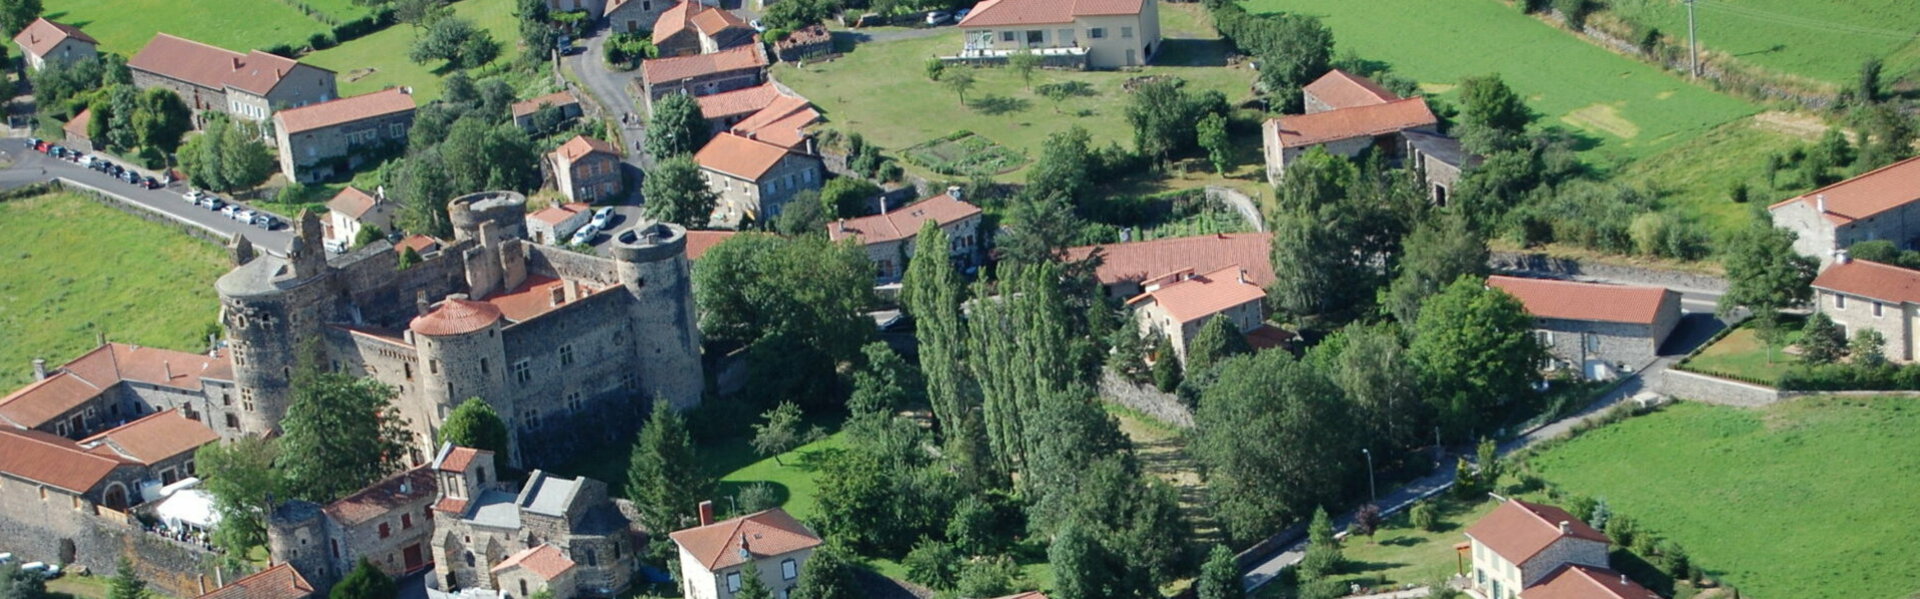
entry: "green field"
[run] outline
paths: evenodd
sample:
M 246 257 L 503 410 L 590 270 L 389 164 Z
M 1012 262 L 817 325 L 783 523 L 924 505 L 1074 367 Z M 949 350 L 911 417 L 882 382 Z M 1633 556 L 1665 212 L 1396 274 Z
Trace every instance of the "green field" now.
M 1772 70 L 1842 85 L 1855 82 L 1861 62 L 1870 56 L 1888 59 L 1887 81 L 1920 67 L 1920 42 L 1914 34 L 1920 30 L 1920 11 L 1911 0 L 1701 0 L 1697 5 L 1698 36 L 1703 49 L 1737 57 L 1741 61 Z M 1686 43 L 1687 6 L 1679 0 L 1608 0 L 1607 5 L 1615 15 L 1635 23 L 1660 29 L 1681 44 Z
M 163 32 L 242 52 L 283 43 L 303 44 L 312 34 L 331 31 L 332 27 L 278 0 L 62 0 L 47 3 L 45 17 L 79 27 L 102 43 L 102 50 L 132 56 L 158 33 Z M 366 8 L 354 6 L 349 0 L 317 0 L 308 3 L 317 9 L 344 20 L 364 15 Z
M 1367 59 L 1388 62 L 1397 74 L 1419 81 L 1423 88 L 1450 102 L 1458 101 L 1450 91 L 1464 77 L 1498 72 L 1542 116 L 1541 124 L 1565 126 L 1591 137 L 1596 144 L 1583 153 L 1601 166 L 1653 154 L 1758 110 L 1755 105 L 1690 84 L 1671 74 L 1591 45 L 1494 0 L 1245 0 L 1248 10 L 1256 12 L 1288 11 L 1321 17 L 1335 32 L 1336 52 L 1352 51 Z
M 423 103 L 439 98 L 443 73 L 438 71 L 439 63 L 431 66 L 417 64 L 408 59 L 408 53 L 418 34 L 412 26 L 397 24 L 386 29 L 329 49 L 310 54 L 303 58 L 305 62 L 333 70 L 338 74 L 339 91 L 342 96 L 351 96 L 395 86 L 412 86 L 417 100 Z M 453 4 L 453 14 L 469 19 L 492 35 L 502 46 L 501 54 L 495 61 L 510 60 L 517 51 L 515 45 L 519 39 L 511 0 L 467 0 Z
M 1686 403 L 1592 431 L 1532 458 L 1532 468 L 1567 491 L 1607 499 L 1613 510 L 1680 544 L 1711 575 L 1737 587 L 1744 596 L 1767 598 L 1836 597 L 1908 597 L 1920 591 L 1920 571 L 1912 567 L 1920 533 L 1907 524 L 1920 516 L 1920 410 L 1913 398 L 1849 399 L 1808 398 L 1756 411 Z
M 1775 112 L 1729 123 L 1670 147 L 1659 154 L 1631 163 L 1618 171 L 1616 181 L 1656 191 L 1665 211 L 1698 222 L 1717 236 L 1749 225 L 1768 204 L 1804 193 L 1791 173 L 1780 174 L 1770 185 L 1765 172 L 1767 157 L 1805 145 L 1811 140 L 1797 134 L 1784 132 L 1773 125 Z M 1749 198 L 1746 204 L 1732 202 L 1730 193 L 1736 182 L 1748 185 Z
M 1743 326 L 1729 333 L 1685 362 L 1683 369 L 1698 372 L 1771 385 L 1775 384 L 1787 368 L 1799 362 L 1798 358 L 1785 352 L 1786 347 L 1798 342 L 1800 321 L 1792 320 L 1783 326 L 1789 327 L 1781 347 L 1768 348 L 1762 341 L 1753 327 Z
M 27 365 L 38 356 L 57 366 L 95 347 L 100 333 L 115 341 L 190 351 L 201 351 L 219 310 L 212 283 L 227 268 L 223 252 L 219 247 L 78 196 L 55 194 L 0 202 L 0 256 L 7 266 L 0 268 L 0 340 L 0 387 L 11 390 L 32 378 Z

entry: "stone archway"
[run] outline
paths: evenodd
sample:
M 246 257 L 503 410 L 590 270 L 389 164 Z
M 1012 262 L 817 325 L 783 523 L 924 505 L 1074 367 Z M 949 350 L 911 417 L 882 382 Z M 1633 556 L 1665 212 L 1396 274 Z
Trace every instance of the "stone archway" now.
M 108 484 L 103 494 L 103 505 L 117 511 L 126 511 L 130 506 L 127 487 L 119 481 Z

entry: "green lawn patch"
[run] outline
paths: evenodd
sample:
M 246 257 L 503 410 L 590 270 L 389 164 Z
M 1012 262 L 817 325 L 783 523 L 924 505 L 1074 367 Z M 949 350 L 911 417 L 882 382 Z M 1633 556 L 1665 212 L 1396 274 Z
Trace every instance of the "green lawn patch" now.
M 48 4 L 45 17 L 82 28 L 89 35 L 100 41 L 102 50 L 130 57 L 147 44 L 156 33 L 163 32 L 241 52 L 283 44 L 302 45 L 312 34 L 331 31 L 333 26 L 309 16 L 282 0 L 63 0 Z M 351 5 L 347 0 L 323 0 L 314 7 L 344 20 L 365 14 L 365 8 L 350 14 L 335 11 L 333 4 Z
M 187 351 L 203 351 L 219 310 L 212 282 L 228 269 L 222 248 L 85 198 L 68 194 L 52 194 L 0 202 L 0 261 L 0 340 L 0 364 L 22 365 L 0 369 L 0 387 L 12 389 L 29 381 L 31 374 L 25 366 L 35 357 L 57 366 L 95 347 L 100 333 L 115 341 Z
M 997 144 L 983 136 L 967 131 L 960 131 L 948 136 L 926 142 L 907 148 L 901 152 L 902 156 L 917 165 L 943 175 L 966 177 L 977 174 L 994 175 L 1003 174 L 1018 169 L 1026 163 L 1026 155 Z
M 1919 47 L 1912 33 L 1920 28 L 1920 12 L 1910 0 L 1741 0 L 1737 2 L 1701 2 L 1696 9 L 1701 49 L 1727 54 L 1759 67 L 1840 85 L 1851 85 L 1856 79 L 1861 62 L 1868 57 L 1885 57 Z M 1684 47 L 1687 32 L 1688 12 L 1685 3 L 1666 0 L 1612 0 L 1607 7 L 1615 15 L 1636 24 L 1661 30 Z M 1889 63 L 1899 70 L 1889 70 L 1890 80 L 1919 66 L 1918 62 Z
M 1781 172 L 1769 183 L 1765 170 L 1768 157 L 1807 144 L 1810 140 L 1772 128 L 1766 119 L 1756 117 L 1732 122 L 1672 146 L 1656 155 L 1630 164 L 1618 172 L 1617 181 L 1646 188 L 1657 193 L 1664 211 L 1698 223 L 1716 239 L 1750 224 L 1767 204 L 1804 193 L 1795 173 Z M 1749 200 L 1743 204 L 1732 201 L 1731 190 L 1739 183 L 1747 185 Z
M 1373 537 L 1348 536 L 1340 546 L 1350 565 L 1340 578 L 1352 584 L 1378 589 L 1397 588 L 1402 585 L 1425 585 L 1443 581 L 1457 573 L 1459 556 L 1453 545 L 1466 541 L 1462 531 L 1497 506 L 1495 502 L 1484 499 L 1463 501 L 1450 494 L 1443 494 L 1432 500 L 1439 516 L 1434 531 L 1426 531 L 1412 525 L 1406 510 L 1391 516 Z M 1271 584 L 1261 589 L 1258 598 L 1279 599 L 1289 596 L 1293 590 L 1282 584 Z
M 1682 369 L 1707 374 L 1772 386 L 1777 384 L 1782 374 L 1791 366 L 1799 362 L 1798 358 L 1785 352 L 1784 348 L 1796 342 L 1800 336 L 1799 321 L 1787 321 L 1786 326 L 1790 328 L 1782 345 L 1769 350 L 1749 321 L 1684 362 Z
M 1753 104 L 1688 83 L 1677 76 L 1576 39 L 1501 2 L 1487 0 L 1248 0 L 1243 3 L 1253 12 L 1289 11 L 1321 17 L 1334 31 L 1338 49 L 1389 63 L 1397 74 L 1419 81 L 1431 94 L 1458 105 L 1454 87 L 1463 77 L 1497 73 L 1541 115 L 1540 124 L 1561 126 L 1587 135 L 1593 143 L 1582 154 L 1602 166 L 1653 154 L 1758 110 Z
M 383 30 L 320 52 L 308 54 L 303 61 L 336 71 L 341 96 L 351 96 L 396 86 L 412 86 L 417 101 L 423 104 L 440 97 L 443 77 L 452 73 L 444 70 L 441 64 L 423 65 L 412 62 L 407 56 L 414 42 L 423 32 L 404 24 L 396 24 Z M 503 49 L 494 62 L 513 60 L 519 38 L 512 0 L 465 0 L 452 5 L 453 14 L 471 20 L 482 29 L 490 32 Z

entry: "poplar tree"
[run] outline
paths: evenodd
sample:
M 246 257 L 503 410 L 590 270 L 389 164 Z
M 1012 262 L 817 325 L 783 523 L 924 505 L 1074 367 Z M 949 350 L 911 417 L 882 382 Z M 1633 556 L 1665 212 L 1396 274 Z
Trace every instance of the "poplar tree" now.
M 704 473 L 685 420 L 662 400 L 656 400 L 648 421 L 642 429 L 633 449 L 628 475 L 628 495 L 639 512 L 641 523 L 654 532 L 678 530 L 694 512 L 698 503 L 711 494 L 712 482 Z

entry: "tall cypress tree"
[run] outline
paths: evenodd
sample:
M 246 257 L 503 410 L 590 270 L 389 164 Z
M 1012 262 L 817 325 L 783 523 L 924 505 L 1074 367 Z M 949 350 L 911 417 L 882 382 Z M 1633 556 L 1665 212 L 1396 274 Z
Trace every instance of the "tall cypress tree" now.
M 694 513 L 698 502 L 710 496 L 712 483 L 703 472 L 690 434 L 682 417 L 671 409 L 664 400 L 656 400 L 648 421 L 644 426 L 633 449 L 628 475 L 629 486 L 628 495 L 639 511 L 641 520 L 648 530 L 666 532 L 680 529 Z
M 964 286 L 945 249 L 950 245 L 949 236 L 933 222 L 927 221 L 917 236 L 914 247 L 923 249 L 912 257 L 903 281 L 901 300 L 915 320 L 921 369 L 926 383 L 926 394 L 947 447 L 970 480 L 982 485 L 995 486 L 984 441 L 985 436 L 978 409 L 980 403 L 977 389 L 972 386 L 967 368 L 967 333 L 961 314 Z

